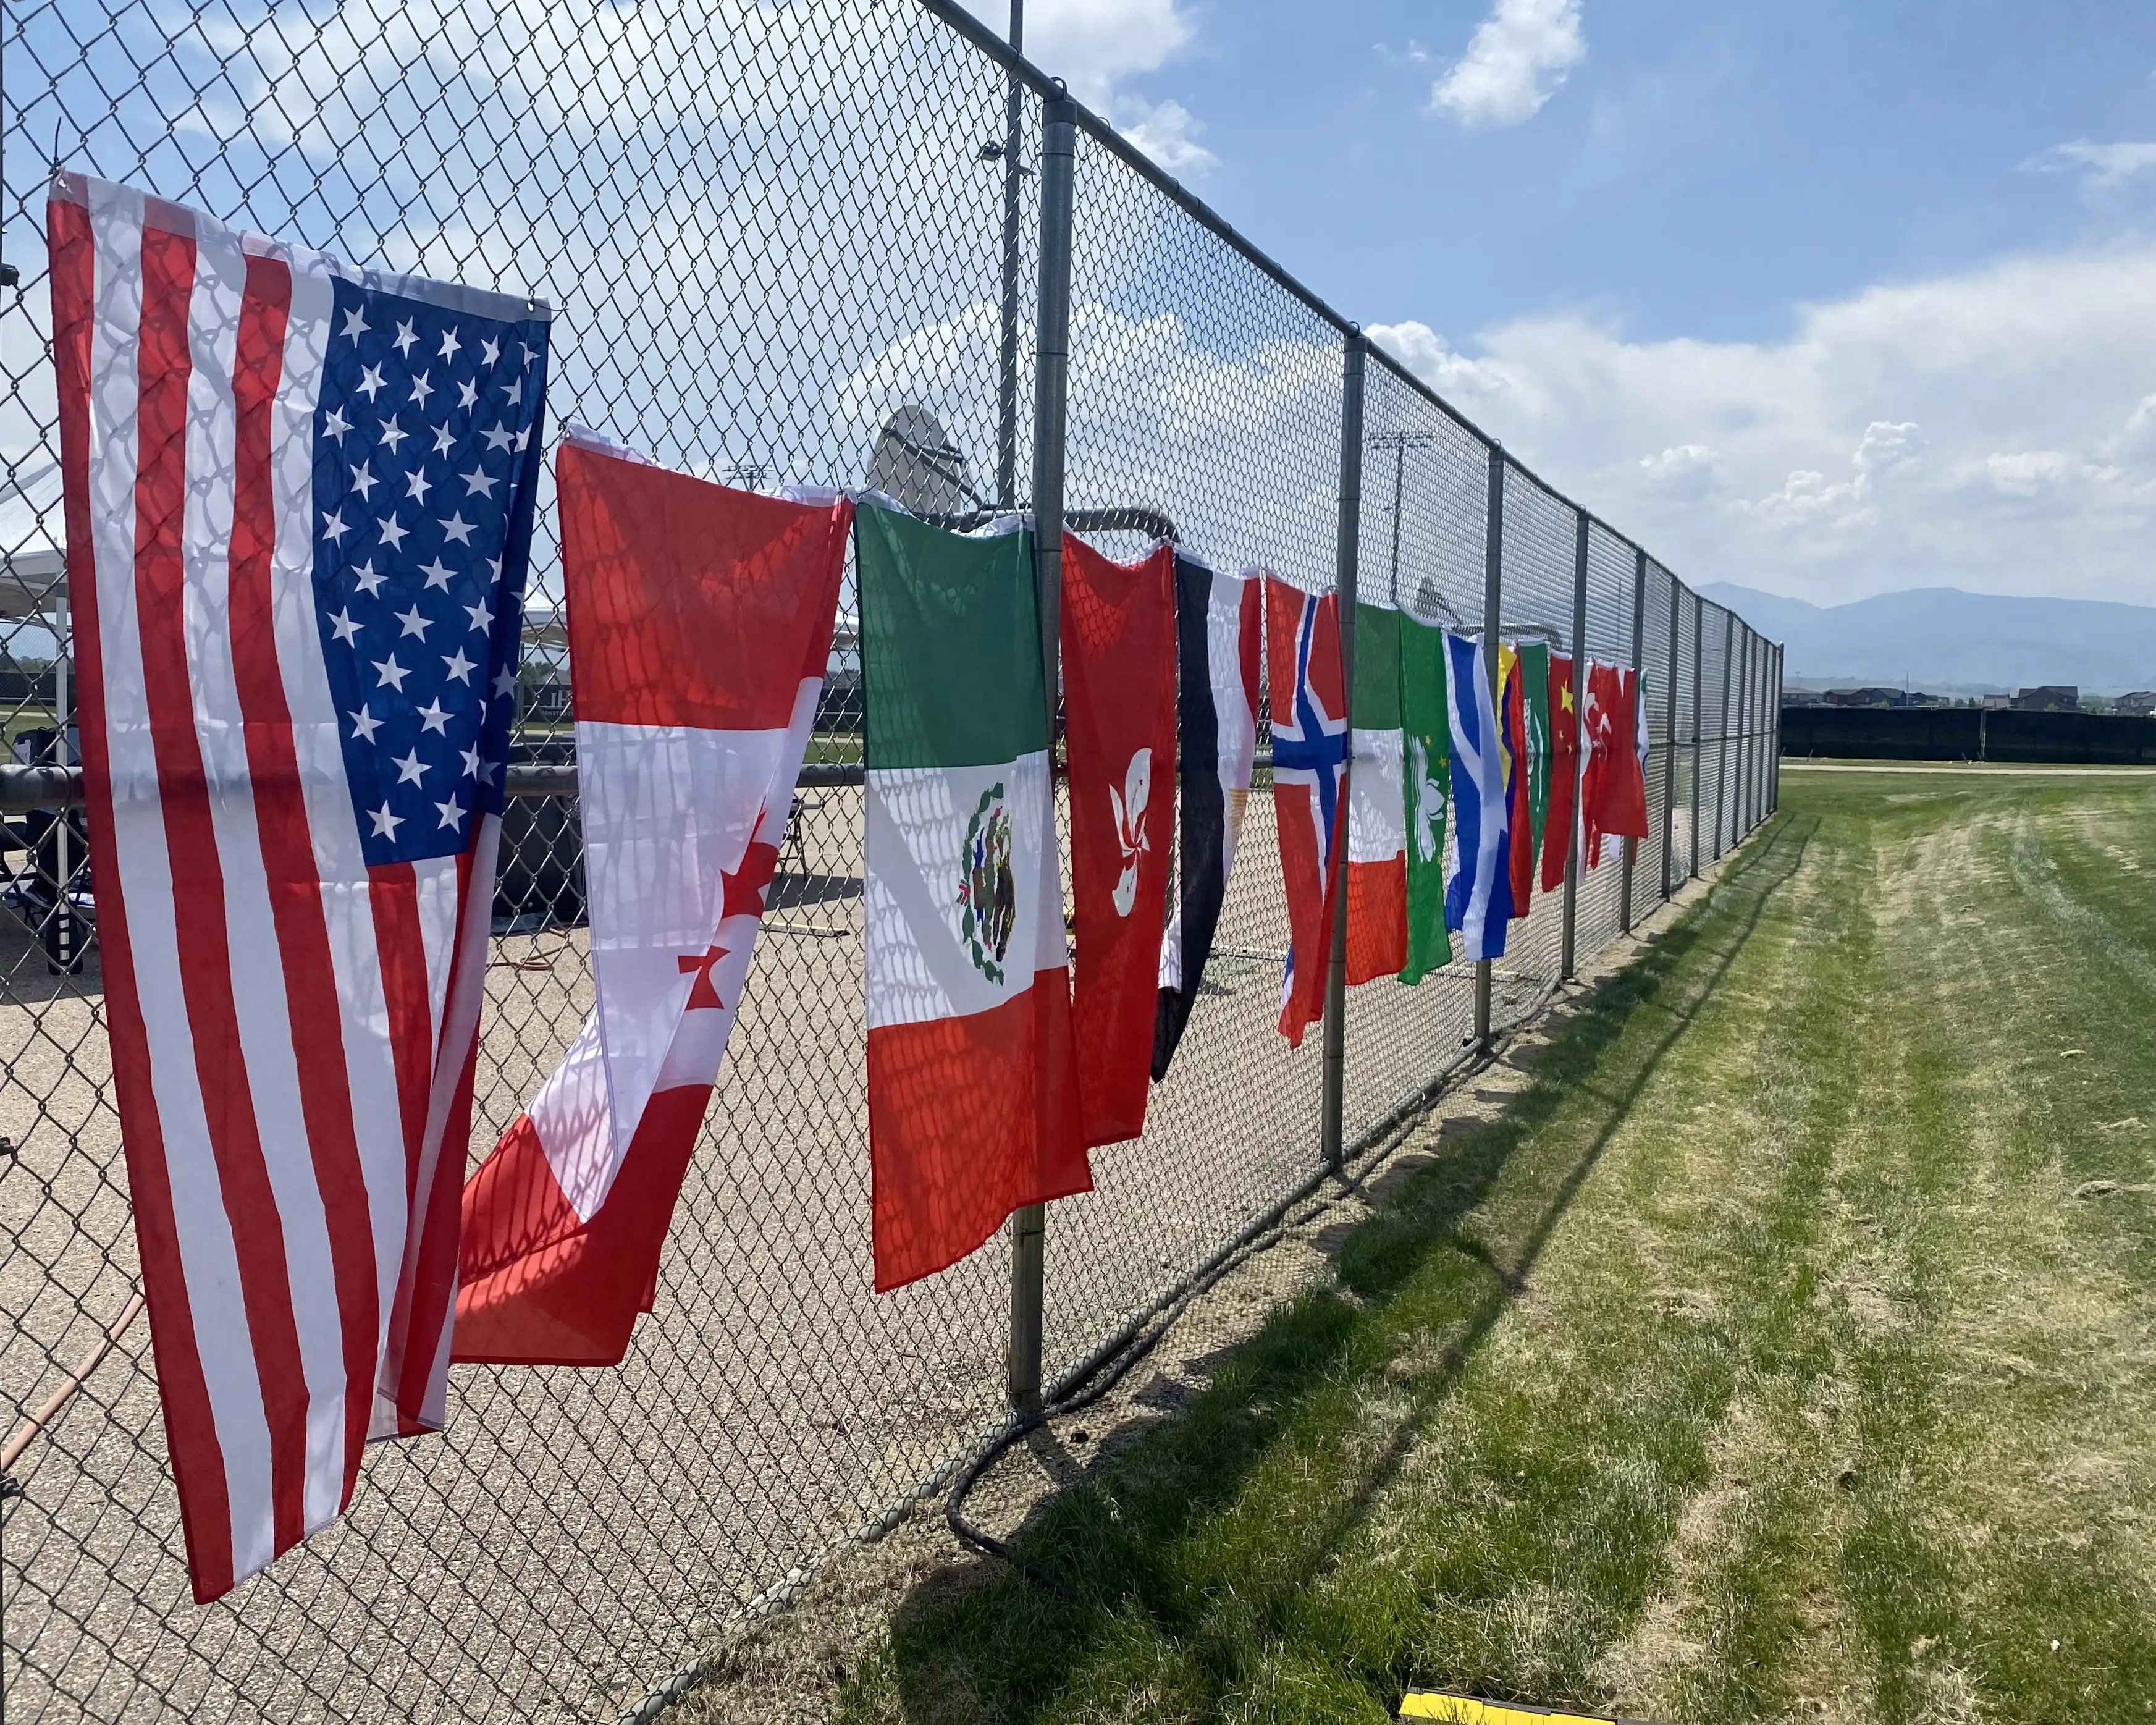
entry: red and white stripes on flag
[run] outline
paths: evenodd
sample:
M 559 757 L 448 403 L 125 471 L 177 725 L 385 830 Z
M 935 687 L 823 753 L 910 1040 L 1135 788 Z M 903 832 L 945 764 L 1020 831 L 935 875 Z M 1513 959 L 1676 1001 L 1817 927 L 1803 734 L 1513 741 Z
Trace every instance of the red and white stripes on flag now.
M 161 1394 L 196 1598 L 210 1600 L 336 1516 L 350 1499 L 364 1442 L 442 1424 L 458 1219 L 535 472 L 547 325 L 529 303 L 413 280 L 373 277 L 99 181 L 64 175 L 54 184 L 49 225 L 70 592 L 100 954 L 116 1090 Z M 413 473 L 440 491 L 466 471 L 477 481 L 458 501 L 407 502 Z M 434 409 L 413 405 L 411 380 L 430 364 Z

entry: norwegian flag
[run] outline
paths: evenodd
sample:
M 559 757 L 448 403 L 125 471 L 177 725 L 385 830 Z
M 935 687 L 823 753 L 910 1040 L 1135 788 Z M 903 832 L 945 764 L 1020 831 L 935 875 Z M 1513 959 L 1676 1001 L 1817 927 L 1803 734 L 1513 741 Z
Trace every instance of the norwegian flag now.
M 113 1063 L 156 1363 L 196 1599 L 212 1599 L 338 1515 L 351 1497 L 364 1443 L 442 1425 L 464 1160 L 538 454 L 548 323 L 531 302 L 411 278 L 377 276 L 98 180 L 63 173 L 48 205 L 71 608 L 80 665 L 85 778 Z
M 1343 798 L 1349 746 L 1336 594 L 1308 594 L 1270 576 L 1265 577 L 1267 651 L 1276 828 L 1290 912 L 1291 942 L 1278 1029 L 1297 1047 L 1306 1029 L 1322 1017 L 1340 868 Z

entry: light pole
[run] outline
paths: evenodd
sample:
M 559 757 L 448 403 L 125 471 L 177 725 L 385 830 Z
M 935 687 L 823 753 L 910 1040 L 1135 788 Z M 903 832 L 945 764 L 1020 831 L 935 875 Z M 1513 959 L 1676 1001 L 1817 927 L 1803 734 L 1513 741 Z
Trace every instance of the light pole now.
M 998 400 L 999 413 L 996 496 L 998 506 L 1008 511 L 1016 507 L 1019 245 L 1023 87 L 1014 69 L 1008 74 L 1005 133 L 1002 154 L 1004 173 L 1004 241 Z M 1024 0 L 1011 0 L 1008 40 L 1014 54 L 1023 53 Z

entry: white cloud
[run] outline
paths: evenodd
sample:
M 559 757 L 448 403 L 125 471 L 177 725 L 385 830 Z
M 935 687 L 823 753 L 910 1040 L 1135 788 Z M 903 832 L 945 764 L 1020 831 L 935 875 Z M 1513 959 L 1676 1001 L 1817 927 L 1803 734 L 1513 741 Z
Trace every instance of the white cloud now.
M 2118 141 L 2106 143 L 2079 141 L 2057 145 L 2033 158 L 2026 166 L 2051 171 L 2080 169 L 2087 173 L 2086 183 L 2092 190 L 2108 190 L 2121 185 L 2143 173 L 2156 170 L 2156 141 Z
M 2156 243 L 2094 251 L 2020 256 L 1954 276 L 1866 290 L 1845 300 L 1800 308 L 1788 338 L 1773 342 L 1635 341 L 1608 325 L 1570 314 L 1522 318 L 1487 331 L 1464 354 L 1419 323 L 1373 326 L 1373 336 L 1531 465 L 1696 581 L 1727 579 L 1827 601 L 1912 585 L 1940 584 L 2152 602 L 2147 547 L 2156 528 Z
M 1367 335 L 1399 359 L 1426 382 L 1456 405 L 1469 409 L 1481 398 L 1506 387 L 1506 380 L 1498 370 L 1456 352 L 1437 331 L 1418 321 L 1409 321 L 1396 324 L 1372 324 L 1366 327 Z
M 2030 497 L 2065 479 L 2077 465 L 2066 453 L 2056 450 L 2028 450 L 2009 453 L 1994 453 L 1985 458 L 1984 467 L 1990 483 L 2000 492 Z
M 1579 0 L 1496 0 L 1492 10 L 1476 28 L 1466 55 L 1432 86 L 1431 105 L 1468 126 L 1519 124 L 1532 117 L 1542 108 L 1571 69 L 1586 58 Z
M 1124 136 L 1166 172 L 1184 177 L 1201 176 L 1219 165 L 1215 154 L 1197 141 L 1205 127 L 1177 101 L 1168 100 L 1152 105 L 1132 100 L 1120 105 L 1118 123 Z
M 1025 14 L 1024 48 L 1026 57 L 1049 74 L 1064 78 L 1075 97 L 1101 111 L 1107 111 L 1126 79 L 1157 70 L 1188 44 L 1195 33 L 1194 24 L 1176 0 L 1029 0 Z M 1001 34 L 1008 28 L 1008 0 L 965 0 L 970 9 Z
M 1711 495 L 1716 485 L 1718 457 L 1714 450 L 1702 444 L 1686 443 L 1640 457 L 1638 465 L 1645 480 L 1663 495 L 1703 498 Z

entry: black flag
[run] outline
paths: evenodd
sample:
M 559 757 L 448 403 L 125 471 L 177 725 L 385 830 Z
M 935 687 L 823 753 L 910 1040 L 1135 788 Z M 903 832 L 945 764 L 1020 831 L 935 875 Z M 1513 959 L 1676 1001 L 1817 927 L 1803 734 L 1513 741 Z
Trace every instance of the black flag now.
M 1155 1082 L 1164 1077 L 1188 1021 L 1212 948 L 1251 780 L 1260 669 L 1262 583 L 1260 571 L 1226 576 L 1190 552 L 1178 551 L 1175 567 L 1178 680 L 1178 722 L 1181 795 L 1179 826 L 1180 898 L 1163 940 L 1152 1069 Z

